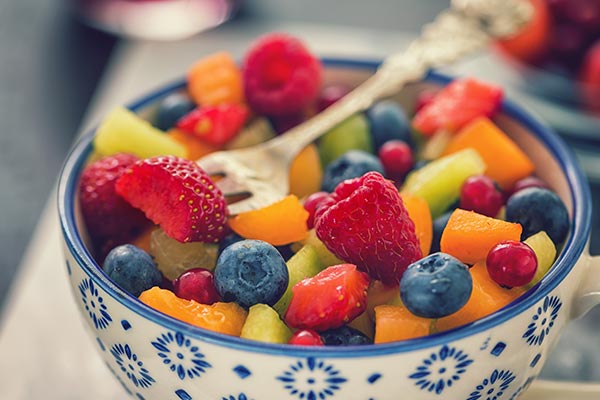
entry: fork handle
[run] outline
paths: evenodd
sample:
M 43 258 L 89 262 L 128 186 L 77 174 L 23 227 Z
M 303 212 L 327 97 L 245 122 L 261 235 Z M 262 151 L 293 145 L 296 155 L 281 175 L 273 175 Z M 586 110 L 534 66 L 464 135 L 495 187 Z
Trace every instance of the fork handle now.
M 417 39 L 403 52 L 388 57 L 371 77 L 341 99 L 310 119 L 295 127 L 284 134 L 264 144 L 267 150 L 286 160 L 289 165 L 296 155 L 306 146 L 355 113 L 366 110 L 377 100 L 395 94 L 407 83 L 422 78 L 430 68 L 451 63 L 468 53 L 484 48 L 492 37 L 486 30 L 494 26 L 489 19 L 483 19 L 481 13 L 467 8 L 464 4 L 489 6 L 491 0 L 454 0 L 452 8 L 445 10 L 431 23 L 424 27 L 421 36 Z M 502 0 L 497 7 L 504 8 L 501 13 L 503 17 L 503 34 L 511 30 L 505 26 L 511 23 L 513 32 L 530 17 L 530 9 L 522 9 L 523 0 Z M 509 11 L 517 16 L 505 19 Z

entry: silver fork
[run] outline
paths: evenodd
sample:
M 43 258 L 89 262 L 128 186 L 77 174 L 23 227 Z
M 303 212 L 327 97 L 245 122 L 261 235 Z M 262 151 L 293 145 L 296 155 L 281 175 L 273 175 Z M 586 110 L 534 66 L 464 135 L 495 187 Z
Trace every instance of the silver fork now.
M 417 39 L 403 52 L 391 55 L 381 64 L 376 73 L 351 92 L 319 114 L 279 136 L 256 146 L 236 150 L 215 152 L 197 161 L 208 174 L 223 176 L 216 184 L 228 198 L 244 198 L 236 202 L 229 202 L 228 209 L 232 215 L 266 206 L 283 198 L 289 191 L 288 173 L 291 162 L 304 147 L 353 114 L 368 109 L 376 100 L 395 94 L 407 83 L 422 78 L 430 68 L 446 65 L 457 60 L 467 54 L 484 48 L 492 38 L 506 36 L 514 32 L 530 19 L 532 10 L 528 2 L 521 0 L 452 0 L 451 7 L 440 14 L 434 21 L 423 28 L 421 36 Z

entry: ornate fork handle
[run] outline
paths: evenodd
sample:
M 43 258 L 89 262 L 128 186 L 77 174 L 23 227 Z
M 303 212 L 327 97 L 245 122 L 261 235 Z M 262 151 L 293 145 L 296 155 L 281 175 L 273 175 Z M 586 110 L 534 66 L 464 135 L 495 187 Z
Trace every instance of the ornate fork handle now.
M 420 37 L 413 42 L 405 51 L 388 57 L 375 74 L 347 95 L 317 115 L 280 136 L 264 144 L 264 148 L 273 155 L 285 159 L 288 163 L 307 145 L 352 115 L 368 108 L 377 100 L 395 94 L 407 83 L 422 78 L 430 68 L 450 64 L 465 55 L 484 48 L 492 37 L 514 32 L 528 20 L 531 14 L 530 5 L 522 0 L 453 0 L 453 7 L 443 12 L 431 23 L 425 26 Z

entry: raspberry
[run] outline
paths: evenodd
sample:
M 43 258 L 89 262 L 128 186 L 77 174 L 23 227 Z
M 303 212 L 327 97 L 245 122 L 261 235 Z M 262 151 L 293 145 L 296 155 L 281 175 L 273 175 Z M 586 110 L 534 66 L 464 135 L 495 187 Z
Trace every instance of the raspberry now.
M 124 244 L 140 234 L 149 223 L 142 212 L 133 207 L 121 198 L 115 191 L 115 182 L 127 168 L 138 160 L 136 156 L 122 153 L 103 158 L 87 166 L 82 173 L 79 189 L 79 199 L 85 224 L 94 244 L 96 251 L 100 253 L 98 258 L 103 259 L 107 252 L 117 245 Z
M 129 168 L 118 180 L 116 184 L 117 193 L 124 197 L 131 205 L 142 210 L 149 219 L 160 225 L 167 235 L 181 242 L 199 241 L 216 243 L 226 234 L 227 208 L 226 201 L 222 193 L 214 184 L 209 177 L 195 162 L 172 156 L 159 156 L 139 161 Z
M 256 113 L 271 116 L 279 116 L 299 113 L 318 97 L 322 80 L 322 67 L 318 59 L 308 51 L 300 40 L 289 35 L 275 33 L 265 36 L 255 43 L 246 55 L 243 70 L 244 93 L 249 105 Z
M 366 271 L 372 278 L 380 280 L 389 285 L 397 285 L 409 264 L 421 258 L 421 252 L 413 223 L 394 185 L 377 172 L 369 172 L 361 177 L 342 182 L 328 198 L 323 201 L 317 210 L 315 225 L 317 235 L 331 252 L 344 261 L 354 263 L 362 270 Z

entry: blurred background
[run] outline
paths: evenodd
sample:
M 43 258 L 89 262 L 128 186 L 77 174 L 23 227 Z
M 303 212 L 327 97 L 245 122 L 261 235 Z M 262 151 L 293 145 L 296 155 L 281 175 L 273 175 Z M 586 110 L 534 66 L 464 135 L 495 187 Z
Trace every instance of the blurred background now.
M 20 288 L 36 277 L 25 274 L 19 276 L 20 286 L 14 283 L 32 235 L 47 205 L 53 207 L 51 195 L 62 163 L 78 133 L 94 119 L 89 109 L 99 110 L 108 101 L 125 101 L 132 98 L 118 98 L 116 86 L 131 84 L 127 78 L 154 68 L 166 80 L 122 91 L 138 94 L 182 74 L 188 64 L 210 50 L 231 46 L 236 56 L 259 33 L 275 28 L 303 32 L 315 44 L 324 34 L 327 43 L 322 46 L 332 53 L 378 55 L 382 48 L 403 48 L 419 31 L 420 27 L 449 5 L 449 0 L 188 0 L 195 8 L 185 10 L 187 19 L 174 23 L 182 15 L 176 10 L 160 10 L 156 26 L 148 23 L 157 13 L 138 8 L 129 20 L 131 7 L 162 2 L 157 0 L 0 0 L 0 160 L 0 314 L 10 314 L 10 323 L 20 322 L 8 309 L 22 302 Z M 594 197 L 594 227 L 600 226 L 600 120 L 587 105 L 573 98 L 578 89 L 573 85 L 574 71 L 580 67 L 596 36 L 600 37 L 600 0 L 532 0 L 543 17 L 526 39 L 510 49 L 510 57 L 500 56 L 494 51 L 461 65 L 451 72 L 477 73 L 505 84 L 511 96 L 541 115 L 560 132 L 576 152 L 590 178 Z M 600 379 L 600 359 L 585 357 L 585 343 L 598 337 L 584 336 L 578 331 L 562 341 L 565 350 L 549 361 L 548 377 L 567 379 L 582 377 L 588 380 Z M 592 233 L 591 254 L 600 254 L 600 232 L 596 227 Z M 51 274 L 61 274 L 54 259 L 48 257 L 46 269 Z M 540 51 L 540 31 L 553 46 Z M 40 375 L 21 378 L 26 382 L 37 380 L 49 372 L 40 366 Z M 38 232 L 38 244 L 57 232 Z M 29 246 L 29 262 L 37 256 L 38 247 Z M 45 398 L 65 400 L 64 392 Z M 600 50 L 598 46 L 597 75 L 600 81 Z M 564 64 L 559 60 L 577 60 L 576 65 Z M 37 398 L 28 391 L 22 398 Z M 27 358 L 25 354 L 15 352 L 15 357 Z M 124 60 L 137 62 L 122 66 Z M 589 317 L 583 324 L 592 327 Z M 74 384 L 76 375 L 72 375 L 69 383 Z M 173 3 L 186 3 L 181 0 L 169 0 Z M 115 9 L 115 3 L 126 7 Z M 347 36 L 339 32 L 354 32 Z

